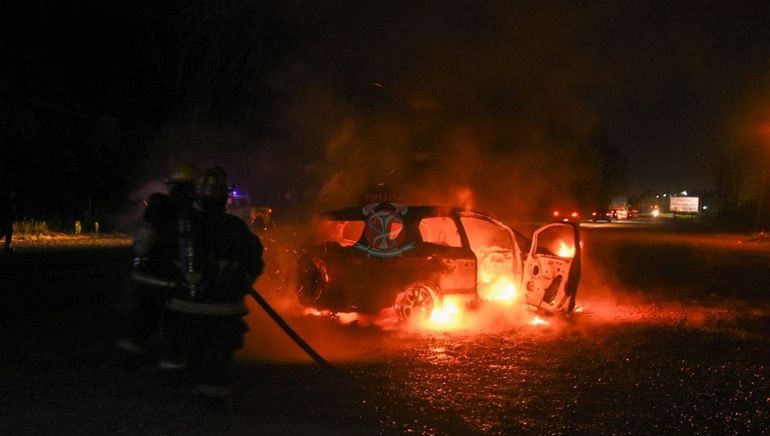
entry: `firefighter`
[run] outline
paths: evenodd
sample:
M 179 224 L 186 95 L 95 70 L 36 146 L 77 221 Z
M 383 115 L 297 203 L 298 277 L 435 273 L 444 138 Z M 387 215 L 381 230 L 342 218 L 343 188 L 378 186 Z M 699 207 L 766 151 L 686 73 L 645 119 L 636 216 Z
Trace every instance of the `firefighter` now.
M 8 252 L 13 251 L 12 244 L 13 223 L 15 219 L 15 193 L 11 190 L 4 191 L 0 191 L 0 238 L 4 238 L 4 251 Z
M 159 364 L 162 369 L 185 369 L 186 380 L 195 386 L 193 393 L 195 398 L 207 404 L 222 404 L 228 402 L 231 394 L 230 381 L 236 351 L 243 346 L 243 338 L 247 328 L 242 318 L 248 312 L 242 300 L 264 268 L 262 257 L 263 248 L 259 239 L 240 218 L 226 213 L 228 190 L 226 176 L 220 168 L 213 168 L 200 175 L 195 186 L 195 200 L 192 207 L 180 213 L 178 224 L 178 251 L 177 264 L 181 271 L 182 281 L 168 302 L 166 324 L 168 333 L 163 355 Z
M 179 212 L 188 208 L 192 205 L 195 180 L 199 172 L 196 167 L 186 162 L 177 166 L 165 181 L 168 188 L 168 194 L 156 193 L 149 198 L 145 212 L 136 232 L 133 245 L 134 262 L 130 277 L 134 283 L 133 304 L 128 315 L 128 323 L 126 336 L 118 340 L 116 345 L 134 361 L 148 359 L 157 355 L 162 336 L 162 318 L 170 293 L 181 279 L 179 272 L 174 263 L 176 255 L 176 228 Z

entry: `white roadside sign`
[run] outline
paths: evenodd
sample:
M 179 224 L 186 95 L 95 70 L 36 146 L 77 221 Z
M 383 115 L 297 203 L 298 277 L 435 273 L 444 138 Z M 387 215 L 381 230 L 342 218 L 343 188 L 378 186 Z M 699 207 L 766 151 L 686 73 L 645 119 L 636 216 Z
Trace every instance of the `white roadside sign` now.
M 698 213 L 699 209 L 699 197 L 670 197 L 670 206 L 669 210 L 672 212 L 694 213 Z

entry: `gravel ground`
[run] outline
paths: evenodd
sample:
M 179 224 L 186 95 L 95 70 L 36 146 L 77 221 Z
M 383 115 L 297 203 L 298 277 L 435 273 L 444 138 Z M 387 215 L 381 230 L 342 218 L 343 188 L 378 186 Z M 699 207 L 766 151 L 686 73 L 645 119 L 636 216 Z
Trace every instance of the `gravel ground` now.
M 770 433 L 770 308 L 768 304 L 770 250 L 755 245 L 748 249 L 707 242 L 731 238 L 707 237 L 665 237 L 665 230 L 654 231 L 594 228 L 585 230 L 586 262 L 579 297 L 585 311 L 569 319 L 549 318 L 545 326 L 530 326 L 531 315 L 522 312 L 513 317 L 502 308 L 489 308 L 471 316 L 473 327 L 455 332 L 427 332 L 405 328 L 393 330 L 364 324 L 345 325 L 329 318 L 299 317 L 282 297 L 286 291 L 265 278 L 260 286 L 303 336 L 336 366 L 337 372 L 329 375 L 304 359 L 256 307 L 248 320 L 252 328 L 237 368 L 238 392 L 235 404 L 226 411 L 211 411 L 189 403 L 187 388 L 170 385 L 149 370 L 127 370 L 112 350 L 128 285 L 126 278 L 130 255 L 125 239 L 27 246 L 18 243 L 16 253 L 0 257 L 0 341 L 0 435 L 171 434 L 493 434 L 542 433 L 639 434 L 662 433 L 757 434 Z

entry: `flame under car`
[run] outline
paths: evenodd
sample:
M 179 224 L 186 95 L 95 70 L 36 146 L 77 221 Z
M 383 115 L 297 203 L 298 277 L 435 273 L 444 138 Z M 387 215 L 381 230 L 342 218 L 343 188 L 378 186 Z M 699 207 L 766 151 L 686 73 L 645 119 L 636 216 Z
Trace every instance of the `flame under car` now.
M 428 317 L 451 296 L 452 301 L 463 300 L 471 306 L 481 300 L 523 302 L 542 309 L 569 311 L 573 308 L 580 268 L 580 257 L 578 225 L 574 223 L 553 223 L 538 229 L 530 240 L 489 215 L 459 208 L 431 206 L 408 206 L 392 203 L 381 203 L 323 213 L 314 221 L 312 237 L 301 251 L 298 260 L 299 281 L 298 298 L 302 305 L 337 312 L 378 313 L 383 309 L 392 307 L 401 319 Z M 530 246 L 527 252 L 521 251 L 519 241 Z

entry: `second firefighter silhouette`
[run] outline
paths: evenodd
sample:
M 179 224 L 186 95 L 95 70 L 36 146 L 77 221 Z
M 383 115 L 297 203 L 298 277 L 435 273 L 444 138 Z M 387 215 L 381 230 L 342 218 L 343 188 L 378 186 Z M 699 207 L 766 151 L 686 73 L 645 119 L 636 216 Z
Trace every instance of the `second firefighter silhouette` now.
M 131 277 L 135 285 L 132 294 L 132 305 L 128 314 L 126 335 L 115 342 L 119 349 L 133 360 L 156 359 L 159 346 L 163 333 L 163 315 L 170 292 L 179 284 L 179 271 L 174 264 L 177 251 L 176 229 L 179 213 L 191 207 L 193 200 L 194 187 L 199 171 L 191 164 L 184 163 L 177 166 L 167 179 L 168 193 L 155 193 L 150 197 L 144 214 L 135 234 L 133 246 L 134 260 Z
M 240 218 L 225 213 L 228 191 L 226 175 L 220 168 L 213 168 L 202 173 L 196 181 L 194 204 L 180 213 L 178 223 L 178 251 L 177 265 L 180 269 L 182 281 L 168 302 L 166 347 L 160 365 L 164 370 L 184 369 L 196 386 L 195 393 L 209 397 L 227 397 L 235 352 L 243 346 L 243 337 L 248 328 L 242 318 L 248 313 L 243 300 L 264 267 L 262 258 L 263 248 L 260 241 Z
M 14 202 L 15 196 L 13 191 L 0 189 L 0 238 L 5 238 L 4 247 L 4 252 L 13 251 L 12 244 L 13 223 L 15 219 L 15 213 L 16 211 Z

